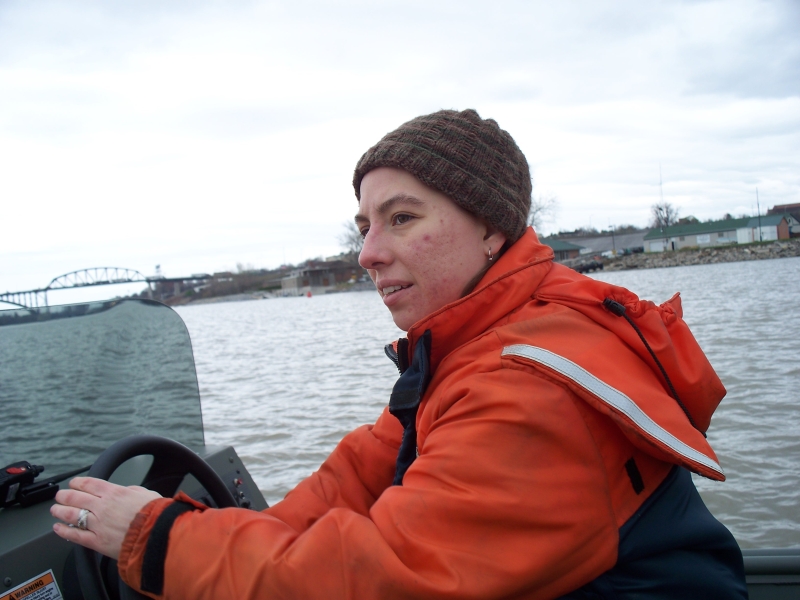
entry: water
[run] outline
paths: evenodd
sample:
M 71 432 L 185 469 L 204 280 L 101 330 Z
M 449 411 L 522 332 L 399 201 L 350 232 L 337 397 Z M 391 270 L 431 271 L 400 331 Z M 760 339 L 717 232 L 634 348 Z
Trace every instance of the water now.
M 0 332 L 0 405 L 5 413 L 0 425 L 0 467 L 21 460 L 46 466 L 46 478 L 91 464 L 103 450 L 122 437 L 137 433 L 167 436 L 190 446 L 202 445 L 202 421 L 198 388 L 187 332 L 182 321 L 172 310 L 160 304 L 142 301 L 95 303 L 90 311 L 53 309 L 49 320 L 40 315 L 37 321 L 3 326 Z M 21 320 L 32 316 L 28 310 L 4 311 L 3 320 L 10 320 L 9 313 Z
M 270 504 L 282 498 L 295 484 L 315 470 L 345 434 L 359 425 L 373 422 L 386 404 L 398 372 L 381 351 L 384 344 L 400 336 L 376 293 L 364 292 L 347 294 L 180 307 L 193 341 L 208 444 L 234 444 Z M 683 299 L 685 317 L 729 392 L 712 420 L 709 438 L 729 479 L 723 484 L 696 478 L 699 490 L 712 512 L 729 527 L 743 547 L 783 547 L 800 545 L 800 452 L 798 392 L 800 388 L 800 323 L 796 308 L 800 295 L 800 258 L 598 274 L 596 278 L 628 287 L 647 299 L 662 302 L 679 290 Z
M 399 372 L 381 350 L 385 344 L 401 336 L 375 291 L 342 294 L 211 304 L 178 309 L 189 329 L 193 344 L 203 410 L 206 444 L 233 444 L 270 504 L 278 501 L 303 478 L 314 472 L 344 435 L 359 425 L 374 422 L 388 401 L 389 394 Z

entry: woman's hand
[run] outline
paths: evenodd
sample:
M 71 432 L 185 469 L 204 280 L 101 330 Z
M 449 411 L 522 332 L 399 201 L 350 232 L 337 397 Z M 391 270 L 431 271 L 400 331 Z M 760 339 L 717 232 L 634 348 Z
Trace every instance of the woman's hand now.
M 55 533 L 66 540 L 82 545 L 114 559 L 118 559 L 124 538 L 131 523 L 139 511 L 150 501 L 162 497 L 157 493 L 139 486 L 124 487 L 99 479 L 84 477 L 76 477 L 70 481 L 69 490 L 60 490 L 55 497 L 57 503 L 52 506 L 50 512 L 56 518 L 65 522 L 54 524 Z M 89 511 L 85 518 L 85 529 L 78 528 L 78 522 L 82 508 Z

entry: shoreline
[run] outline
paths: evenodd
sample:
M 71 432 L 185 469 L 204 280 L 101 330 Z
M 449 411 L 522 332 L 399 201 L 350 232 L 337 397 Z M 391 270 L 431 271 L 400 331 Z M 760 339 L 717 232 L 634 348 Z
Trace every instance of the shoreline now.
M 745 261 L 796 257 L 800 256 L 800 237 L 791 239 L 744 245 L 717 246 L 699 249 L 699 248 L 660 252 L 632 254 L 619 257 L 602 259 L 603 269 L 611 271 L 686 266 Z
M 604 271 L 615 271 L 674 267 L 795 257 L 800 256 L 800 238 L 744 245 L 717 246 L 700 249 L 696 248 L 662 252 L 633 254 L 617 257 L 601 259 Z M 173 306 L 187 306 L 278 298 L 284 296 L 272 292 L 257 291 L 192 300 L 183 296 L 177 301 L 165 302 Z M 370 282 L 357 284 L 349 288 L 343 288 L 327 293 L 342 293 L 358 291 L 374 291 L 374 285 Z
M 219 296 L 216 296 L 194 300 L 182 296 L 178 301 L 170 301 L 173 299 L 168 299 L 165 303 L 171 306 L 192 306 L 230 302 L 238 302 L 282 298 L 286 298 L 305 297 L 305 294 L 295 295 L 285 295 L 272 292 L 258 291 Z M 350 286 L 328 291 L 323 294 L 315 294 L 324 296 L 332 294 L 367 291 L 375 291 L 375 285 L 371 282 L 360 282 Z

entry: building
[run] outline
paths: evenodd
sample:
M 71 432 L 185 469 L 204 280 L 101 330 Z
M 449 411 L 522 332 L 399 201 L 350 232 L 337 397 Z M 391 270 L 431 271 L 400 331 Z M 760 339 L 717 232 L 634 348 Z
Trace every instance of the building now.
M 789 214 L 796 221 L 800 224 L 800 203 L 793 204 L 777 205 L 767 211 L 767 215 L 782 214 Z M 800 225 L 792 225 L 790 221 L 790 237 L 800 237 Z
M 308 261 L 305 265 L 292 270 L 289 275 L 281 279 L 281 290 L 283 295 L 290 296 L 306 295 L 310 293 L 313 295 L 322 294 L 336 289 L 337 285 L 349 282 L 355 282 L 365 274 L 364 269 L 357 264 L 341 261 Z
M 793 236 L 800 236 L 800 222 L 795 217 L 788 213 L 781 214 L 770 214 L 759 217 L 755 217 L 750 219 L 746 227 L 740 229 L 737 233 L 737 240 L 739 244 L 766 241 L 771 241 L 787 239 Z
M 679 224 L 650 230 L 644 237 L 645 250 L 651 252 L 661 252 L 667 250 L 677 250 L 687 247 L 705 247 L 738 243 L 738 230 L 747 227 L 751 219 L 747 217 L 739 219 L 726 219 L 712 222 Z
M 739 244 L 787 239 L 793 235 L 800 235 L 800 221 L 788 213 L 749 217 L 737 219 L 726 219 L 712 222 L 680 224 L 651 230 L 644 238 L 647 252 L 659 252 L 667 250 L 677 250 L 688 247 L 699 248 L 738 243 Z
M 581 248 L 580 255 L 599 255 L 611 253 L 613 254 L 634 251 L 644 250 L 645 244 L 643 240 L 646 233 L 648 233 L 644 230 L 624 233 L 617 233 L 612 230 L 608 232 L 592 236 L 577 236 L 559 235 L 558 238 L 562 241 L 577 245 Z M 546 239 L 541 242 L 547 243 Z
M 552 248 L 556 261 L 561 261 L 578 257 L 582 248 L 581 246 L 554 238 L 541 238 L 540 242 Z
M 795 216 L 795 212 L 796 213 L 800 214 L 800 203 L 796 203 L 792 204 L 776 205 L 767 211 L 767 215 L 776 214 L 782 214 L 787 212 Z

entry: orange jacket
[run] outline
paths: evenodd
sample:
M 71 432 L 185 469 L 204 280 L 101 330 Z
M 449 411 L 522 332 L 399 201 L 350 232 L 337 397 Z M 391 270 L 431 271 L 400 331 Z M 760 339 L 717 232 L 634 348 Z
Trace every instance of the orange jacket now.
M 585 277 L 552 262 L 552 253 L 530 230 L 495 263 L 472 293 L 416 323 L 407 334 L 411 351 L 424 331 L 431 330 L 430 367 L 432 376 L 416 417 L 418 455 L 399 485 L 391 486 L 403 428 L 386 410 L 373 426 L 362 426 L 345 437 L 318 471 L 297 486 L 283 501 L 261 513 L 239 509 L 197 510 L 179 516 L 170 528 L 162 597 L 195 599 L 316 598 L 554 598 L 576 589 L 615 566 L 621 529 L 677 464 L 712 479 L 725 479 L 712 449 L 669 392 L 664 376 L 632 326 L 602 306 L 607 297 L 619 302 L 641 330 L 696 425 L 704 431 L 725 391 L 682 319 L 679 296 L 658 307 L 621 288 Z M 165 499 L 149 503 L 130 526 L 119 561 L 120 574 L 127 583 L 139 590 L 148 537 L 157 517 L 174 501 Z M 638 481 L 630 473 L 633 460 Z

